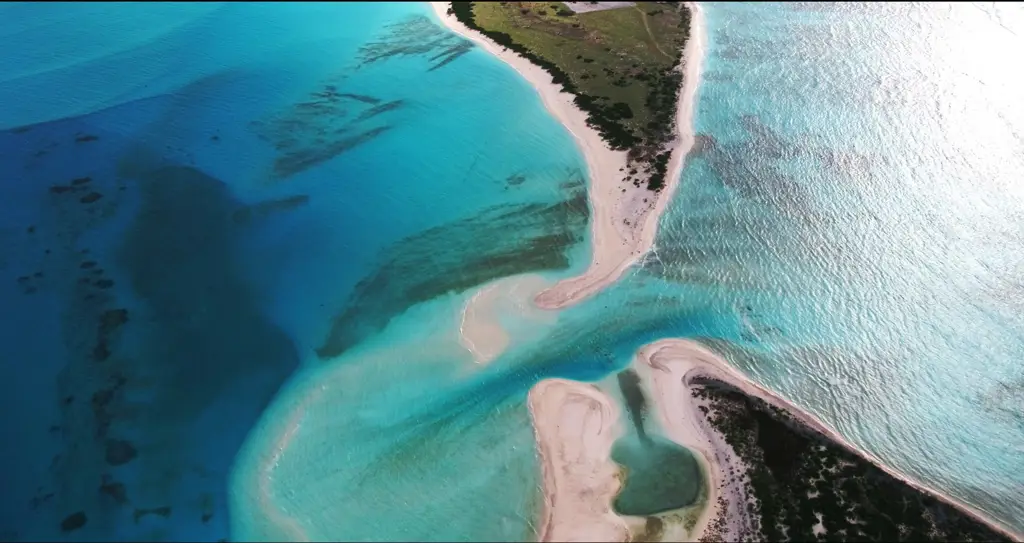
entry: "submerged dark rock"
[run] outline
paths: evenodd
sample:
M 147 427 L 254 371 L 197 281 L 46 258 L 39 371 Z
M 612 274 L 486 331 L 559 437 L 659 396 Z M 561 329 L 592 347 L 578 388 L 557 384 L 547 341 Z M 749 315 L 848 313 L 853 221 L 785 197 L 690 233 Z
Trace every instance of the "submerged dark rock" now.
M 89 204 L 98 201 L 103 196 L 97 192 L 91 192 L 78 200 L 82 203 Z
M 49 192 L 53 194 L 61 194 L 75 190 L 75 188 L 71 186 L 58 185 L 54 185 L 49 188 Z
M 98 329 L 98 334 L 105 337 L 117 331 L 122 326 L 128 322 L 128 312 L 125 308 L 106 310 L 100 315 Z
M 526 177 L 521 174 L 514 174 L 507 177 L 505 181 L 507 186 L 518 186 L 522 184 L 526 181 Z
M 115 481 L 108 475 L 103 475 L 103 481 L 98 490 L 101 495 L 109 497 L 118 505 L 124 505 L 129 502 L 126 487 L 122 482 Z
M 84 511 L 79 511 L 69 515 L 62 520 L 60 524 L 60 528 L 62 532 L 70 532 L 81 528 L 86 524 L 88 519 Z
M 94 360 L 98 362 L 102 362 L 108 359 L 112 355 L 111 351 L 109 347 L 105 341 L 99 341 L 94 347 L 92 352 L 92 356 Z
M 110 466 L 120 466 L 128 463 L 135 459 L 138 455 L 137 450 L 132 443 L 126 440 L 118 439 L 108 439 L 106 443 L 105 460 Z

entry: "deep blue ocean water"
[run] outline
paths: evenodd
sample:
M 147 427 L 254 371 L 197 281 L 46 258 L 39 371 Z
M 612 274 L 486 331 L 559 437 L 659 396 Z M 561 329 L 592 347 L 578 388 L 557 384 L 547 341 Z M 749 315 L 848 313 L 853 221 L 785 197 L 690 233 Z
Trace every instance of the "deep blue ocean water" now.
M 1000 55 L 1021 48 L 1022 10 L 1001 4 L 915 5 L 710 4 L 705 7 L 709 42 L 696 119 L 700 142 L 662 225 L 655 250 L 618 285 L 561 315 L 556 325 L 485 368 L 476 367 L 457 341 L 458 309 L 479 284 L 518 273 L 569 274 L 587 263 L 586 204 L 581 198 L 582 161 L 568 133 L 546 114 L 534 92 L 511 69 L 438 27 L 427 4 L 9 4 L 0 9 L 0 158 L 5 182 L 0 185 L 0 301 L 9 316 L 0 332 L 4 351 L 0 537 L 6 540 L 420 539 L 530 539 L 539 495 L 532 432 L 523 402 L 528 387 L 546 375 L 596 379 L 625 364 L 640 344 L 667 336 L 704 338 L 749 374 L 821 416 L 852 440 L 913 477 L 965 499 L 1018 528 L 1024 526 L 1024 434 L 1022 190 L 1024 111 L 1016 98 L 1023 83 Z M 61 530 L 79 511 L 88 519 L 81 528 Z
M 0 38 L 11 53 L 3 59 L 0 154 L 3 158 L 2 297 L 9 319 L 2 329 L 4 350 L 3 499 L 0 522 L 3 539 L 212 540 L 230 536 L 229 495 L 229 472 L 244 440 L 279 388 L 302 367 L 321 367 L 332 354 L 375 334 L 413 303 L 521 271 L 555 272 L 587 257 L 581 160 L 568 135 L 544 112 L 527 83 L 437 25 L 427 4 L 299 4 L 63 5 L 8 4 L 1 8 Z M 63 531 L 60 524 L 81 511 L 87 520 L 81 528 Z M 521 446 L 528 451 L 533 439 L 518 410 Z M 527 474 L 533 475 L 532 456 L 521 456 Z M 358 327 L 344 313 L 358 307 Z

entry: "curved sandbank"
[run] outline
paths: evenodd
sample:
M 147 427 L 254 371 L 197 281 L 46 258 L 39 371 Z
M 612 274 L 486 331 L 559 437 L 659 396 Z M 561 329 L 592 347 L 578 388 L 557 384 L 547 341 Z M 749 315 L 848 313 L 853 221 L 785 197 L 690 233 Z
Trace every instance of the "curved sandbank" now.
M 499 320 L 499 313 L 536 322 L 552 323 L 558 316 L 536 308 L 532 303 L 532 298 L 550 283 L 538 274 L 525 274 L 499 279 L 479 288 L 465 304 L 461 312 L 459 328 L 460 332 L 459 339 L 462 346 L 468 350 L 477 364 L 485 364 L 495 359 L 506 350 L 510 341 L 509 335 Z
M 536 89 L 545 107 L 574 137 L 585 159 L 589 177 L 588 193 L 592 211 L 592 254 L 590 266 L 582 275 L 563 280 L 537 295 L 534 302 L 543 309 L 561 309 L 594 294 L 615 281 L 653 246 L 659 218 L 679 183 L 684 160 L 694 141 L 692 123 L 705 41 L 702 12 L 696 3 L 686 3 L 691 12 L 690 35 L 685 46 L 681 68 L 685 71 L 676 114 L 677 141 L 669 162 L 665 187 L 657 193 L 624 181 L 620 170 L 627 165 L 627 151 L 612 151 L 596 131 L 586 124 L 587 115 L 574 104 L 574 95 L 563 92 L 546 71 L 462 24 L 455 16 L 447 13 L 449 2 L 430 2 L 437 16 L 450 30 L 468 39 L 511 66 Z
M 612 445 L 623 433 L 618 406 L 604 393 L 594 385 L 563 379 L 546 379 L 536 384 L 529 393 L 528 401 L 542 467 L 544 492 L 544 505 L 538 530 L 538 541 L 627 541 L 630 531 L 625 520 L 614 513 L 611 503 L 621 486 L 618 467 L 610 458 Z
M 263 512 L 270 523 L 278 527 L 286 533 L 290 541 L 303 542 L 308 542 L 309 538 L 299 523 L 293 518 L 285 514 L 274 502 L 271 487 L 274 471 L 280 463 L 282 457 L 300 429 L 302 421 L 309 405 L 318 398 L 323 389 L 318 387 L 312 394 L 303 399 L 301 403 L 295 407 L 285 424 L 284 429 L 274 442 L 272 449 L 259 465 L 259 471 L 257 477 L 257 501 L 259 509 Z
M 699 524 L 703 531 L 717 516 L 721 521 L 718 528 L 727 530 L 725 540 L 735 540 L 750 520 L 745 517 L 746 497 L 742 482 L 724 483 L 731 468 L 744 466 L 720 434 L 710 426 L 697 408 L 701 401 L 691 396 L 691 381 L 700 376 L 721 381 L 788 413 L 801 423 L 813 429 L 838 445 L 867 460 L 889 475 L 964 512 L 975 520 L 1012 540 L 1021 541 L 1022 537 L 975 508 L 948 495 L 921 484 L 885 464 L 876 456 L 853 445 L 815 416 L 803 410 L 777 394 L 763 387 L 729 365 L 722 357 L 695 341 L 680 339 L 663 339 L 645 346 L 639 350 L 635 367 L 644 384 L 648 386 L 666 435 L 681 444 L 699 452 L 707 463 L 713 483 L 708 485 L 713 495 L 709 496 L 710 507 Z M 727 509 L 722 514 L 719 497 L 724 497 Z
M 662 340 L 643 347 L 637 353 L 634 367 L 663 435 L 694 452 L 700 463 L 705 477 L 706 504 L 690 535 L 693 540 L 701 539 L 712 526 L 712 521 L 719 520 L 713 528 L 722 541 L 740 541 L 752 531 L 747 504 L 751 497 L 747 495 L 748 467 L 735 453 L 718 431 L 711 427 L 699 409 L 702 403 L 691 395 L 690 379 L 699 375 L 714 377 L 731 382 L 739 379 L 733 375 L 731 368 L 715 355 L 694 342 L 682 340 Z M 738 478 L 729 478 L 730 473 L 745 474 Z

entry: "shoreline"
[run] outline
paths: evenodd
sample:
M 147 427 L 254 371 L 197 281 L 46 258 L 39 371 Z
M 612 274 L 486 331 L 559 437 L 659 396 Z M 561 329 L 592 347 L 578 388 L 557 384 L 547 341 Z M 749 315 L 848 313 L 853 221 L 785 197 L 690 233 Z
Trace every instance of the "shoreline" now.
M 551 75 L 525 58 L 496 44 L 488 38 L 464 25 L 453 15 L 447 14 L 448 2 L 430 2 L 438 18 L 451 31 L 469 40 L 515 69 L 537 92 L 544 106 L 572 135 L 585 160 L 588 179 L 588 197 L 592 211 L 591 232 L 592 255 L 590 265 L 582 275 L 561 280 L 535 297 L 534 302 L 539 308 L 551 310 L 568 307 L 594 294 L 615 281 L 652 248 L 660 217 L 679 184 L 685 159 L 694 143 L 693 118 L 705 42 L 702 11 L 696 3 L 686 3 L 691 12 L 690 34 L 684 47 L 681 69 L 685 71 L 676 108 L 676 142 L 669 163 L 665 187 L 658 193 L 623 181 L 619 170 L 627 167 L 627 151 L 611 151 L 596 131 L 586 125 L 587 115 L 575 105 L 573 95 L 562 91 L 561 86 L 554 83 Z
M 706 502 L 690 534 L 690 540 L 698 540 L 706 536 L 709 528 L 717 530 L 721 541 L 742 541 L 752 531 L 747 507 L 751 499 L 747 492 L 750 468 L 726 442 L 724 436 L 710 425 L 700 410 L 704 404 L 692 396 L 690 383 L 692 378 L 702 374 L 717 377 L 718 368 L 692 355 L 695 347 L 666 361 L 661 358 L 664 343 L 680 348 L 679 340 L 661 340 L 638 349 L 631 366 L 640 378 L 642 389 L 651 402 L 652 414 L 656 416 L 663 435 L 694 453 L 701 465 L 706 491 Z M 736 473 L 742 474 L 737 478 L 729 476 Z
M 656 400 L 658 411 L 668 418 L 669 428 L 685 424 L 700 426 L 704 416 L 690 409 L 695 401 L 690 396 L 692 378 L 707 377 L 721 381 L 738 389 L 743 393 L 759 399 L 772 406 L 785 411 L 801 424 L 819 433 L 839 446 L 866 460 L 887 474 L 920 492 L 931 496 L 959 510 L 976 521 L 1014 541 L 1021 541 L 1024 537 L 976 508 L 949 495 L 918 482 L 888 466 L 873 454 L 855 446 L 815 416 L 755 382 L 733 367 L 721 356 L 694 340 L 666 338 L 643 346 L 637 353 L 635 365 L 639 371 L 645 366 L 655 382 L 660 378 L 669 383 L 660 387 L 661 394 Z M 671 406 L 666 400 L 677 400 L 680 392 L 686 393 L 683 401 Z M 713 518 L 704 519 L 705 524 Z

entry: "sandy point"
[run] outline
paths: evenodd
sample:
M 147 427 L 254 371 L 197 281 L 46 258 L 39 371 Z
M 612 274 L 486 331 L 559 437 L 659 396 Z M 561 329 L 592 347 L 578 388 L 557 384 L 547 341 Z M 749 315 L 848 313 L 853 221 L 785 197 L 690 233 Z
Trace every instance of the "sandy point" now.
M 594 294 L 615 281 L 653 246 L 659 219 L 679 182 L 685 158 L 693 144 L 693 113 L 700 76 L 705 41 L 702 12 L 696 3 L 686 3 L 691 10 L 691 34 L 684 48 L 681 68 L 684 72 L 683 83 L 678 99 L 676 121 L 677 134 L 666 177 L 666 185 L 659 193 L 653 193 L 643 186 L 637 187 L 623 179 L 621 171 L 627 167 L 627 152 L 611 150 L 596 131 L 587 125 L 587 115 L 575 105 L 573 95 L 564 92 L 548 73 L 525 58 L 495 43 L 480 33 L 470 29 L 448 12 L 449 2 L 430 2 L 437 16 L 446 27 L 469 40 L 508 64 L 533 86 L 545 107 L 572 135 L 585 159 L 588 178 L 588 194 L 592 217 L 591 228 L 592 256 L 590 266 L 582 275 L 561 281 L 536 296 L 535 303 L 543 309 L 558 309 L 572 305 Z
M 684 340 L 663 340 L 645 346 L 638 351 L 634 366 L 656 419 L 655 423 L 666 437 L 692 451 L 701 464 L 706 492 L 704 508 L 689 534 L 691 540 L 698 540 L 714 531 L 715 540 L 738 541 L 752 532 L 752 520 L 747 511 L 751 497 L 747 494 L 748 467 L 735 453 L 718 431 L 711 427 L 700 409 L 704 402 L 692 397 L 690 382 L 694 377 L 701 375 L 735 379 L 728 365 L 716 355 L 696 342 Z M 730 479 L 729 472 L 745 475 Z
M 585 132 L 573 132 L 587 160 L 590 183 L 588 192 L 593 211 L 592 226 L 592 264 L 582 275 L 564 280 L 536 297 L 535 304 L 547 310 L 567 307 L 595 294 L 621 277 L 625 271 L 639 261 L 654 247 L 659 221 L 680 182 L 685 161 L 695 141 L 693 124 L 706 41 L 703 13 L 698 3 L 689 1 L 686 5 L 691 14 L 690 36 L 684 47 L 682 60 L 683 80 L 676 107 L 676 136 L 665 179 L 665 188 L 654 194 L 644 186 L 638 187 L 622 179 L 612 159 L 615 155 L 601 139 L 597 132 L 587 127 Z M 586 115 L 572 104 L 580 116 Z M 542 95 L 546 92 L 538 86 Z
M 510 334 L 502 320 L 523 323 L 528 327 L 539 325 L 545 326 L 553 324 L 557 319 L 557 315 L 537 308 L 531 302 L 536 294 L 549 286 L 550 282 L 540 275 L 534 274 L 525 274 L 498 279 L 479 288 L 467 301 L 461 311 L 459 327 L 459 342 L 470 353 L 477 364 L 485 364 L 494 360 L 509 347 L 511 339 Z
M 625 521 L 613 512 L 611 503 L 621 486 L 618 467 L 610 458 L 612 445 L 623 432 L 619 419 L 619 410 L 609 397 L 594 385 L 562 379 L 548 379 L 540 382 L 531 389 L 528 400 L 542 466 L 544 486 L 544 503 L 538 535 L 538 541 L 626 541 L 629 536 L 629 529 Z

